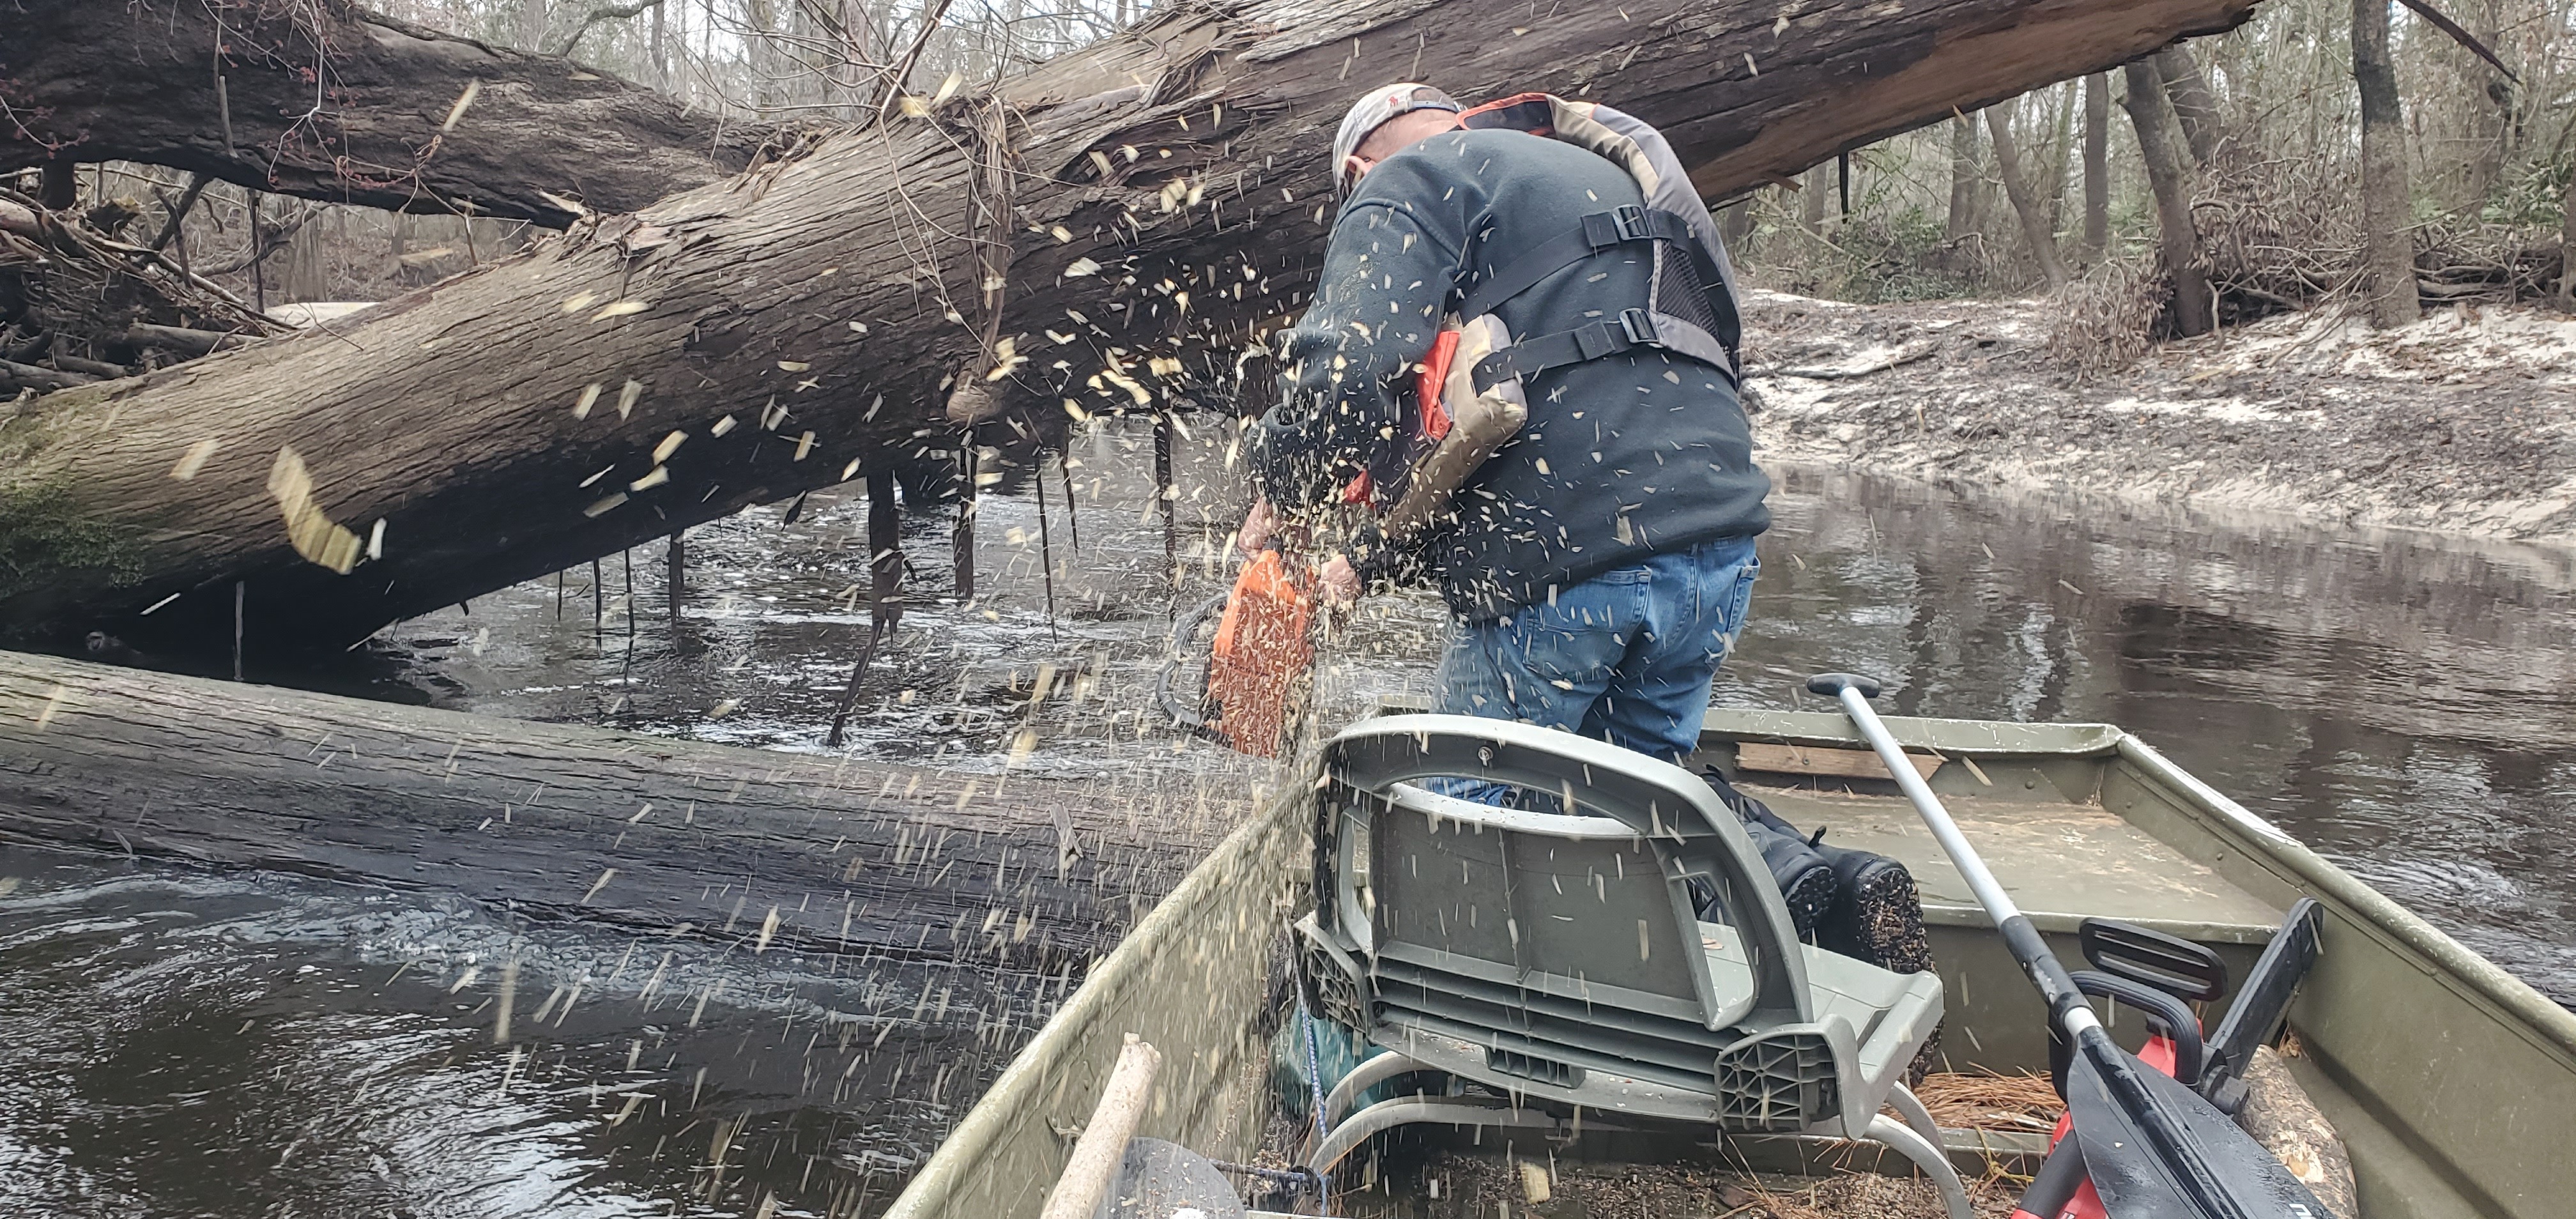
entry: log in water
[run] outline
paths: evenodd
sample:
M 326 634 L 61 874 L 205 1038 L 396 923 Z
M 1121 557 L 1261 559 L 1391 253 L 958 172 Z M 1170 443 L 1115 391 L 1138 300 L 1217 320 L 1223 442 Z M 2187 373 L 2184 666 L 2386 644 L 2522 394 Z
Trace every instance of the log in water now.
M 1151 835 L 1107 813 L 1122 798 L 1107 786 L 922 771 L 827 756 L 761 751 L 576 726 L 524 722 L 0 652 L 0 840 L 125 852 L 455 892 L 529 917 L 580 919 L 630 928 L 906 960 L 970 960 L 1005 972 L 1080 973 L 1200 854 L 1207 836 L 1156 819 Z

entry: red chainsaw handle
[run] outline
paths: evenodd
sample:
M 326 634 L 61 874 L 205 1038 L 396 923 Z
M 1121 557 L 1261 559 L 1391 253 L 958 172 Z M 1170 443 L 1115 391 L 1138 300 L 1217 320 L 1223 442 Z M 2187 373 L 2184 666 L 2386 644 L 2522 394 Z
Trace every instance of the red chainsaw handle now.
M 2066 1142 L 2071 1133 L 2071 1113 L 2062 1113 L 2052 1135 L 2052 1148 L 2010 1219 L 2108 1219 L 2107 1209 L 2084 1168 L 2079 1143 Z M 2175 1042 L 2165 1035 L 2152 1036 L 2137 1056 L 2141 1062 L 2169 1076 L 2174 1075 L 2178 1054 Z

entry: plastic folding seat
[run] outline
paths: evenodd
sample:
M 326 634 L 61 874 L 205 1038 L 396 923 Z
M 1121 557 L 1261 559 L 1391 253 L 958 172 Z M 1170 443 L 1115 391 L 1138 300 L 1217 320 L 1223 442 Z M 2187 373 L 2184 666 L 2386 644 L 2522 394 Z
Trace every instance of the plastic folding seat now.
M 1969 1219 L 1968 1198 L 1928 1113 L 1902 1084 L 1905 1069 L 1943 1015 L 1942 985 L 1932 974 L 1899 975 L 1801 943 L 1753 844 L 1704 782 L 1679 767 L 1569 733 L 1483 718 L 1410 714 L 1364 721 L 1328 744 L 1315 805 L 1315 911 L 1297 923 L 1299 976 L 1315 1013 L 1359 1031 L 1377 1048 L 1327 1097 L 1309 1165 L 1326 1169 L 1378 1132 L 1412 1122 L 1553 1127 L 1578 1105 L 1585 1126 L 1689 1122 L 1736 1134 L 1814 1134 L 1881 1143 L 1914 1162 L 1939 1185 L 1953 1219 Z M 1383 1081 L 1429 1071 L 1472 1082 L 1497 1096 L 1408 1094 L 1344 1114 L 1354 1098 Z M 1434 794 L 1451 784 L 1503 784 L 1520 790 L 1511 808 Z M 1692 878 L 1716 893 L 1706 921 L 1693 909 Z

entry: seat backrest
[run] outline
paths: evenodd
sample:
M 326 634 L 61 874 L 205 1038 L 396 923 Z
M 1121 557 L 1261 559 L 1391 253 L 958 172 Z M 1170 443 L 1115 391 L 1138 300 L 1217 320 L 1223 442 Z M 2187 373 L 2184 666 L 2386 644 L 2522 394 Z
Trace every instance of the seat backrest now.
M 1350 792 L 1354 806 L 1369 809 L 1367 901 L 1374 955 L 1417 962 L 1519 988 L 1600 1001 L 1713 1026 L 1725 1022 L 1727 1006 L 1699 948 L 1685 884 L 1668 856 L 1626 826 L 1605 818 L 1514 811 L 1455 800 L 1406 785 L 1389 794 Z
M 1490 991 L 1496 1004 L 1516 1005 L 1524 995 L 1629 1011 L 1718 1030 L 1756 1016 L 1772 1022 L 1805 1021 L 1813 1015 L 1801 954 L 1785 906 L 1740 824 L 1701 780 L 1676 766 L 1562 732 L 1482 718 L 1418 715 L 1366 720 L 1327 745 L 1316 851 L 1319 919 L 1383 963 L 1440 971 L 1438 986 Z M 1448 799 L 1417 785 L 1439 777 L 1503 783 L 1551 795 L 1564 812 L 1534 812 Z M 1709 952 L 1686 882 L 1696 876 L 1717 892 L 1716 933 L 1740 939 L 1722 955 Z

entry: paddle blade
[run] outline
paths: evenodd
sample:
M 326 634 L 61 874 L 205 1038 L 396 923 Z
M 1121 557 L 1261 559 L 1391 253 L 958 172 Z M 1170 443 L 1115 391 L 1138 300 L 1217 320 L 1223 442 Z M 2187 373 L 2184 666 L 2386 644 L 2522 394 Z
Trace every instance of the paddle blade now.
M 2141 1118 L 2116 1101 L 2114 1091 L 2089 1056 L 2075 1055 L 2067 1096 L 2087 1169 L 2111 1219 L 2336 1219 L 2269 1151 L 2196 1092 L 2155 1070 L 2138 1065 L 2131 1073 L 2146 1087 L 2147 1101 L 2205 1169 L 2199 1185 L 2184 1166 L 2166 1163 L 2140 1125 Z

